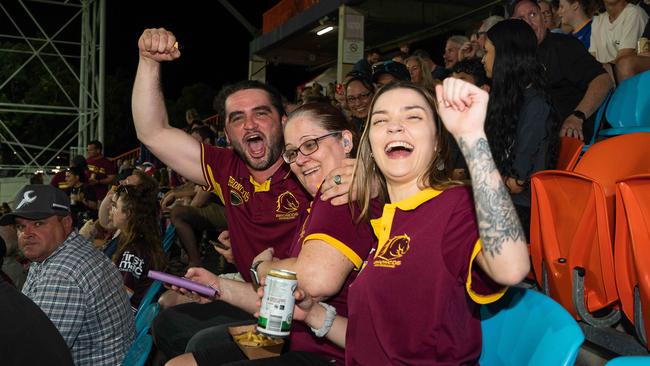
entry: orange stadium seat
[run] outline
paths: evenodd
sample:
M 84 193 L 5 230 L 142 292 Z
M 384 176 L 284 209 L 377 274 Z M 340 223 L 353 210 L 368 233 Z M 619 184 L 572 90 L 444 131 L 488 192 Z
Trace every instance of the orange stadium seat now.
M 578 161 L 581 152 L 584 145 L 584 142 L 576 138 L 562 136 L 560 139 L 560 146 L 557 163 L 555 169 L 560 170 L 573 171 Z
M 643 344 L 650 350 L 650 343 L 648 343 L 647 335 L 650 330 L 650 173 L 631 177 L 619 182 L 617 186 L 616 207 L 615 266 L 617 287 L 623 311 L 627 317 L 635 326 L 637 335 Z
M 546 293 L 560 303 L 575 317 L 595 326 L 608 326 L 620 320 L 620 312 L 613 307 L 618 299 L 615 280 L 613 253 L 614 213 L 616 181 L 635 174 L 650 173 L 650 133 L 637 133 L 614 137 L 595 144 L 587 151 L 577 165 L 574 172 L 559 171 L 555 170 L 538 172 L 531 178 L 531 259 L 536 278 Z M 613 308 L 605 315 L 596 318 L 592 313 L 607 308 Z

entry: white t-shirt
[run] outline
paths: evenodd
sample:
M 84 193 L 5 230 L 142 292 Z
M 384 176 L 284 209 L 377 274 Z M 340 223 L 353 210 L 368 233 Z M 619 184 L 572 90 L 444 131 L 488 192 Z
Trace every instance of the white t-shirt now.
M 629 48 L 636 49 L 638 39 L 642 36 L 644 28 L 648 20 L 648 16 L 644 10 L 636 5 L 628 3 L 622 12 L 614 22 L 610 22 L 608 13 L 606 12 L 596 16 L 593 19 L 589 53 L 595 54 L 596 59 L 602 63 L 608 63 L 614 60 L 618 54 L 619 50 Z

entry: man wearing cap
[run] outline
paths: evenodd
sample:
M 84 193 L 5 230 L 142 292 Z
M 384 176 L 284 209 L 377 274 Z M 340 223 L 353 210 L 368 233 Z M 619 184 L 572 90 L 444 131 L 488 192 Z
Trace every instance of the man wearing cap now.
M 377 90 L 389 83 L 395 81 L 410 81 L 410 75 L 408 70 L 404 64 L 398 62 L 392 61 L 386 61 L 374 64 L 372 68 L 373 69 L 372 80 Z
M 26 185 L 17 195 L 14 201 L 15 210 L 0 217 L 0 225 L 14 225 L 18 235 L 18 243 L 26 258 L 32 261 L 22 292 L 39 306 L 57 328 L 70 349 L 75 365 L 115 365 L 121 362 L 134 337 L 134 319 L 122 281 L 116 267 L 104 256 L 93 248 L 92 244 L 73 230 L 69 199 L 63 191 L 49 185 Z

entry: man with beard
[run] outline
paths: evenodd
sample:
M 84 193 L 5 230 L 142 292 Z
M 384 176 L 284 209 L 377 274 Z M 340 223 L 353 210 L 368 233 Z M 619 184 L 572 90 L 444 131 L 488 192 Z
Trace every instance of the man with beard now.
M 226 137 L 234 149 L 219 148 L 200 143 L 184 132 L 170 126 L 160 85 L 160 62 L 176 60 L 181 54 L 172 33 L 161 28 L 145 30 L 139 40 L 139 63 L 133 90 L 132 109 L 138 138 L 162 161 L 181 175 L 217 194 L 225 205 L 234 261 L 238 271 L 247 282 L 251 281 L 249 269 L 255 256 L 271 246 L 278 257 L 287 252 L 293 236 L 308 205 L 308 196 L 281 157 L 284 146 L 281 122 L 286 118 L 280 95 L 274 88 L 256 81 L 243 81 L 223 89 L 216 98 L 215 105 L 225 125 Z M 205 327 L 252 319 L 246 312 L 217 300 L 205 306 L 193 303 L 176 306 L 161 313 L 153 326 L 157 347 L 170 358 L 182 353 L 189 338 Z M 347 185 L 332 185 L 332 192 L 342 192 Z

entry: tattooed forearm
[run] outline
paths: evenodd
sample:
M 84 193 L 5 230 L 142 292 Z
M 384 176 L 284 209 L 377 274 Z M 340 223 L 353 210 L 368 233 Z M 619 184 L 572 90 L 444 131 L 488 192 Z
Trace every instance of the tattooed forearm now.
M 493 257 L 500 254 L 504 244 L 511 242 L 526 242 L 525 236 L 509 194 L 494 163 L 487 140 L 483 136 L 474 142 L 469 142 L 460 137 L 458 144 L 467 162 L 472 180 L 473 193 L 475 202 L 480 236 L 483 244 L 484 251 L 488 253 Z

